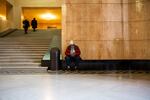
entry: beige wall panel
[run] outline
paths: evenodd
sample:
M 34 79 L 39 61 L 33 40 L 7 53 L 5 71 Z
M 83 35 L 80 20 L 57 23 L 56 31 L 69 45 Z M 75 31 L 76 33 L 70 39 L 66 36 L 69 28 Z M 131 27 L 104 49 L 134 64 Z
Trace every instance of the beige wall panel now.
M 150 28 L 150 21 L 148 21 L 148 26 L 146 26 L 149 30 L 148 29 L 148 34 L 147 37 L 148 35 L 148 40 L 150 40 L 150 30 L 149 32 Z
M 102 20 L 101 15 L 101 4 L 72 4 L 74 5 L 70 4 L 67 4 L 67 21 L 98 21 Z
M 102 0 L 102 3 L 121 3 L 121 0 Z
M 130 3 L 143 2 L 148 2 L 150 0 L 123 0 L 123 3 Z
M 145 15 L 146 21 L 147 19 L 150 20 L 150 0 L 146 0 L 148 1 L 144 3 L 144 4 L 146 11 L 146 17 Z
M 131 50 L 130 51 L 131 44 L 130 43 L 132 42 L 127 40 L 122 42 L 125 42 L 123 43 L 124 51 L 124 59 L 131 59 L 131 52 L 130 54 Z
M 98 41 L 75 41 L 76 44 L 80 47 L 81 51 L 81 55 L 82 59 L 99 59 L 100 51 L 99 52 L 100 46 Z
M 123 39 L 122 30 L 122 22 L 119 22 L 116 21 L 112 22 L 103 22 L 103 30 L 102 28 L 103 32 L 101 34 L 100 40 L 122 40 Z
M 124 34 L 124 39 L 127 40 L 148 40 L 149 38 L 149 33 L 150 35 L 149 29 L 150 27 L 147 26 L 150 26 L 150 22 L 137 21 L 135 22 L 124 23 L 124 31 L 125 29 Z
M 127 4 L 127 3 L 123 5 L 123 17 L 124 21 L 136 21 L 143 20 L 141 21 L 145 20 L 149 20 L 150 18 L 150 10 L 149 12 L 150 6 L 149 7 L 150 3 L 150 0 L 149 2 L 143 3 L 135 3 Z
M 101 36 L 100 36 L 102 33 L 102 23 L 94 22 L 82 22 L 74 23 L 68 22 L 67 24 L 66 31 L 67 39 L 78 40 L 99 40 Z
M 123 13 L 122 11 L 123 16 L 122 17 L 124 22 L 128 22 L 129 20 L 129 4 L 128 3 L 124 3 L 122 7 L 122 9 Z
M 100 50 L 99 52 L 100 46 L 98 41 L 74 41 L 75 44 L 78 45 L 81 51 L 81 55 L 80 55 L 83 60 L 87 59 L 85 60 L 90 59 L 99 59 L 100 52 L 99 54 Z M 65 49 L 64 52 L 69 44 L 69 40 L 66 41 Z
M 124 19 L 125 17 L 127 22 L 128 20 L 131 21 L 147 20 L 150 18 L 149 16 L 148 16 L 150 12 L 146 9 L 149 8 L 145 5 L 147 4 L 139 3 L 133 3 L 131 4 L 127 4 L 129 5 L 125 4 L 124 6 L 124 10 L 123 8 L 124 14 Z
M 100 59 L 120 59 L 124 58 L 124 54 L 123 41 L 99 41 L 100 43 Z
M 124 53 L 125 57 L 125 58 L 138 59 L 150 59 L 150 57 L 149 44 L 147 43 L 150 43 L 149 41 L 127 41 L 130 42 L 125 44 L 127 45 L 124 45 L 125 50 L 124 48 L 125 55 Z
M 124 40 L 149 40 L 150 38 L 150 30 L 149 32 L 150 25 L 150 21 L 143 21 L 135 22 L 137 21 L 133 22 L 135 21 L 131 22 L 125 22 L 124 25 L 124 33 L 123 34 Z
M 124 57 L 124 52 L 123 41 L 74 41 L 76 45 L 77 44 L 79 46 L 81 51 L 81 55 L 82 59 L 86 60 L 90 59 L 94 59 L 92 60 L 97 59 L 123 59 Z M 66 43 L 65 50 L 68 44 L 69 46 L 69 41 L 70 40 L 66 41 Z
M 65 0 L 65 3 L 101 3 L 101 0 Z
M 122 20 L 121 13 L 121 4 L 102 4 L 102 11 L 103 21 L 121 21 Z
M 83 24 L 82 26 L 83 23 L 68 23 L 70 22 L 66 23 L 66 31 L 65 36 L 66 34 L 65 38 L 66 36 L 67 40 L 80 40 L 84 38 L 84 34 L 82 28 Z
M 150 39 L 149 41 L 148 39 L 147 44 L 146 52 L 148 52 L 147 56 L 147 60 L 148 58 L 150 61 Z
M 129 32 L 130 34 L 129 29 L 129 23 L 128 22 L 124 22 L 123 25 L 123 39 L 126 40 L 130 40 L 130 35 Z
M 15 0 L 15 4 L 20 6 L 29 7 L 34 7 L 32 6 L 40 7 L 44 7 L 42 6 L 46 7 L 47 5 L 47 7 L 51 6 L 56 7 L 60 7 L 63 2 L 63 0 Z

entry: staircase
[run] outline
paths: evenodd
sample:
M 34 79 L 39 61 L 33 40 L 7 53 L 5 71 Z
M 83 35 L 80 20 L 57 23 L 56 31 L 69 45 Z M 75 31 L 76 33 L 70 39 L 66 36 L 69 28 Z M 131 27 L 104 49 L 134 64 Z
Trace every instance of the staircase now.
M 15 71 L 16 72 L 20 71 L 23 72 L 27 71 L 34 72 L 46 72 L 47 67 L 41 67 L 41 60 L 43 56 L 48 49 L 48 48 L 53 36 L 53 32 L 49 30 L 39 30 L 35 32 L 29 31 L 29 33 L 25 35 L 23 30 L 17 30 L 6 37 L 0 38 L 0 72 L 11 72 Z

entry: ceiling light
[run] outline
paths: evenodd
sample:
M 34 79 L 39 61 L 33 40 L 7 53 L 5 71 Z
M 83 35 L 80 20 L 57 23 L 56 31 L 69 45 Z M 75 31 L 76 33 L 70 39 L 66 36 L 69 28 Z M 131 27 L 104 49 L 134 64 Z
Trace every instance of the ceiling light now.
M 0 17 L 2 20 L 6 20 L 6 16 L 0 15 Z
M 47 14 L 43 14 L 42 13 L 41 18 L 47 20 L 52 20 L 58 18 L 56 16 L 50 13 L 45 13 Z

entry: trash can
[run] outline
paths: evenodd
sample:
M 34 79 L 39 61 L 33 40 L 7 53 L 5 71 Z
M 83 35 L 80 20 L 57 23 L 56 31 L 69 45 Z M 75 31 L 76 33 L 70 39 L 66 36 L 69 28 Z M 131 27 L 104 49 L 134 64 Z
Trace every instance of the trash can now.
M 59 70 L 60 62 L 60 52 L 59 48 L 55 47 L 53 48 L 51 48 L 50 53 L 50 63 L 51 65 L 50 70 L 54 70 L 52 71 L 56 70 Z M 48 67 L 48 69 L 49 69 L 49 68 Z

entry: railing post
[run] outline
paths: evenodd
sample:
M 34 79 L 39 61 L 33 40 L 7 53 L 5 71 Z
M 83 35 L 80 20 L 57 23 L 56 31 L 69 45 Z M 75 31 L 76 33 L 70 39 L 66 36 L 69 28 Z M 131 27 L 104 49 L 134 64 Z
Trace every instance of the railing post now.
M 55 47 L 53 48 L 51 48 L 50 53 L 50 63 L 51 65 L 49 69 L 48 67 L 48 70 L 52 70 L 55 71 L 61 69 L 59 68 L 60 66 L 60 52 L 59 48 Z

